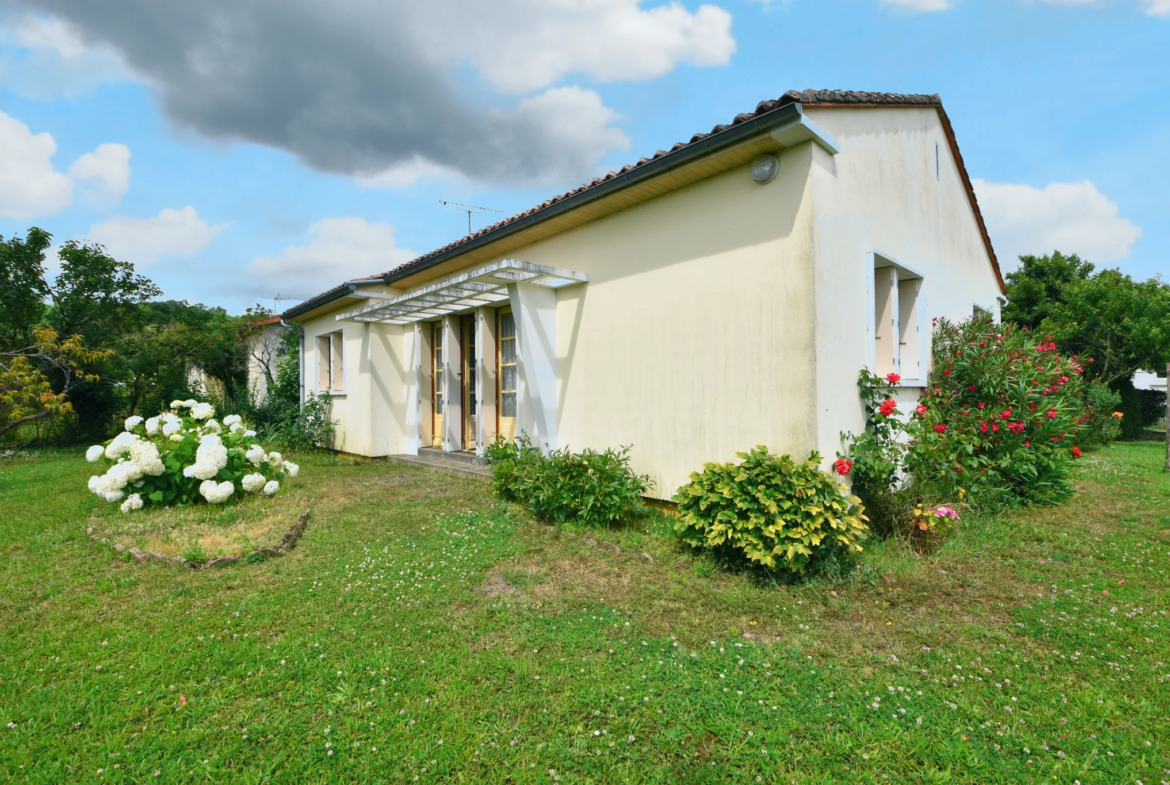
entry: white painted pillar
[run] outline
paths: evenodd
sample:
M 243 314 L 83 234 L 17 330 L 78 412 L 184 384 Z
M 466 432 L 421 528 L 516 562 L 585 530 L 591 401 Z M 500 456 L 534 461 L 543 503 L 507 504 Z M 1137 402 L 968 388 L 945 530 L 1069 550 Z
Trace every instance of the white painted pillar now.
M 462 364 L 460 322 L 458 317 L 446 316 L 442 319 L 443 329 L 443 383 L 444 387 L 443 404 L 443 451 L 461 451 L 463 431 L 461 382 Z
M 475 357 L 471 359 L 475 369 L 476 388 L 471 392 L 475 401 L 476 425 L 475 441 L 476 447 L 476 454 L 480 456 L 484 455 L 484 437 L 485 431 L 484 424 L 483 399 L 485 362 L 484 357 L 484 339 L 486 330 L 484 325 L 487 309 L 481 307 L 476 310 L 474 325 L 475 333 Z
M 412 330 L 406 332 L 403 339 L 411 341 L 409 353 L 410 361 L 406 368 L 406 378 L 407 386 L 405 398 L 406 408 L 404 450 L 407 455 L 418 455 L 421 444 L 421 394 L 423 373 L 421 351 L 422 344 L 421 327 L 419 323 L 415 322 Z
M 557 449 L 556 306 L 556 293 L 554 289 L 537 285 L 520 283 L 508 285 L 508 289 L 517 332 L 519 382 L 518 433 L 528 434 L 534 444 L 544 449 Z

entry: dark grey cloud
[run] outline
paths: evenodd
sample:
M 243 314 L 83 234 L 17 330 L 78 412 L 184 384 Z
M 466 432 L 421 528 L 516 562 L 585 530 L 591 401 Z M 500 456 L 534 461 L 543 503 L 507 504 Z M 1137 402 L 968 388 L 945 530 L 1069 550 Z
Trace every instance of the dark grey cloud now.
M 165 116 L 177 127 L 212 139 L 250 142 L 287 150 L 318 170 L 365 177 L 424 162 L 485 181 L 521 181 L 585 176 L 606 150 L 624 146 L 625 136 L 610 124 L 614 116 L 594 92 L 573 87 L 552 89 L 499 110 L 490 104 L 499 97 L 485 88 L 479 97 L 456 79 L 455 58 L 436 44 L 435 17 L 420 18 L 417 3 L 375 2 L 371 0 L 82 0 L 14 0 L 15 7 L 60 18 L 73 27 L 87 44 L 106 45 L 117 51 L 136 75 L 155 91 Z

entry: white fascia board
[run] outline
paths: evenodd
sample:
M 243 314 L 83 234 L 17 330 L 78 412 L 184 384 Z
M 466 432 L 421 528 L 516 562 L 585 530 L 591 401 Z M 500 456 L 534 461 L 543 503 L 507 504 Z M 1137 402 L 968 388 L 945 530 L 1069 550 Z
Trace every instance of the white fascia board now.
M 801 113 L 791 121 L 772 130 L 769 136 L 782 147 L 791 147 L 811 140 L 831 155 L 837 155 L 840 151 L 840 147 L 835 139 L 811 120 L 805 114 Z

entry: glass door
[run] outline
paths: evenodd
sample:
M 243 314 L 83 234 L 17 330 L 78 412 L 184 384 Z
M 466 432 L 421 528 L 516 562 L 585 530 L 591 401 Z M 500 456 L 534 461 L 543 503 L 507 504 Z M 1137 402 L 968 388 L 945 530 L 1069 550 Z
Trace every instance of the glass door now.
M 476 315 L 468 315 L 461 318 L 462 338 L 463 414 L 463 449 L 472 451 L 476 450 L 477 432 L 476 426 L 477 418 L 477 378 L 476 355 Z
M 443 447 L 443 441 L 444 390 L 443 355 L 443 321 L 431 323 L 432 335 L 432 377 L 433 381 L 432 390 L 433 405 L 432 410 L 432 447 Z
M 509 307 L 498 311 L 498 339 L 497 372 L 498 385 L 497 408 L 498 415 L 497 432 L 500 438 L 510 442 L 516 438 L 518 397 L 518 356 L 515 323 L 513 314 Z

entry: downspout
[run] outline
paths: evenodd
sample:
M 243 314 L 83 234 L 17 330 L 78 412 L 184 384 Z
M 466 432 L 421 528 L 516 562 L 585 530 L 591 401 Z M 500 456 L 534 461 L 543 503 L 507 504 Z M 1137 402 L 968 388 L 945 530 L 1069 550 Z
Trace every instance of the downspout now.
M 304 364 L 304 331 L 302 326 L 294 324 L 287 323 L 282 316 L 279 323 L 286 328 L 292 328 L 297 330 L 299 335 L 299 359 L 298 364 L 299 370 L 298 377 L 299 387 L 298 391 L 299 405 L 303 408 L 305 387 L 304 380 L 305 371 Z

